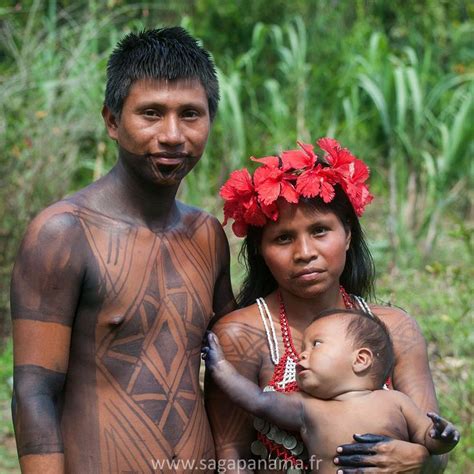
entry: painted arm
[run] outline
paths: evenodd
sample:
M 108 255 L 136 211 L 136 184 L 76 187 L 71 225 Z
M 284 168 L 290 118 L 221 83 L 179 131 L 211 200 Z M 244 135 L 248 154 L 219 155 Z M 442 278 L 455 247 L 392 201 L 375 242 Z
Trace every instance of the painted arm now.
M 227 460 L 236 462 L 240 459 L 249 459 L 253 457 L 250 448 L 251 444 L 256 438 L 256 431 L 253 425 L 253 420 L 251 415 L 232 402 L 229 398 L 219 387 L 210 375 L 209 370 L 206 371 L 204 395 L 216 451 L 217 460 Z M 218 336 L 227 360 L 232 364 L 241 375 L 257 383 L 260 367 L 260 355 L 265 348 L 261 346 L 266 342 L 262 334 L 254 328 L 244 323 L 230 320 L 228 315 L 220 320 L 213 326 L 213 330 Z
M 236 304 L 231 285 L 230 274 L 230 254 L 228 242 L 225 234 L 219 222 L 216 220 L 217 228 L 215 229 L 216 235 L 216 244 L 215 255 L 218 260 L 219 268 L 219 272 L 214 287 L 213 308 L 215 316 L 212 321 L 211 325 L 222 316 L 231 312 L 236 309 Z
M 415 443 L 422 444 L 433 454 L 440 454 L 447 453 L 455 447 L 460 438 L 460 433 L 449 421 L 430 411 L 425 415 L 413 402 L 410 398 L 401 393 L 400 404 L 403 413 L 406 420 L 411 440 Z
M 415 320 L 397 307 L 372 307 L 375 314 L 379 315 L 389 328 L 394 345 L 396 361 L 392 380 L 394 388 L 406 394 L 424 414 L 430 411 L 438 412 L 438 406 L 429 365 L 425 340 Z M 406 471 L 438 473 L 443 471 L 447 461 L 446 456 L 430 456 L 429 452 L 425 447 L 415 443 L 411 443 L 373 434 L 354 435 L 354 443 L 347 445 L 339 446 L 337 453 L 338 461 L 337 465 L 341 467 L 344 473 L 365 472 L 364 466 L 370 473 L 370 467 L 377 466 L 377 472 L 402 472 Z
M 207 369 L 217 384 L 229 397 L 233 402 L 245 410 L 260 418 L 263 418 L 283 428 L 294 431 L 300 431 L 303 425 L 303 409 L 300 397 L 286 395 L 276 392 L 263 392 L 258 385 L 238 373 L 235 369 L 225 358 L 216 335 L 208 331 L 207 344 L 203 349 L 203 356 L 205 360 Z
M 78 258 L 79 248 L 74 246 L 78 230 L 75 218 L 65 214 L 44 219 L 40 215 L 30 226 L 25 236 L 14 267 L 11 290 L 11 303 L 14 349 L 14 387 L 12 408 L 17 447 L 22 473 L 64 473 L 64 451 L 58 416 L 58 407 L 67 373 L 71 330 L 81 282 L 81 275 Z

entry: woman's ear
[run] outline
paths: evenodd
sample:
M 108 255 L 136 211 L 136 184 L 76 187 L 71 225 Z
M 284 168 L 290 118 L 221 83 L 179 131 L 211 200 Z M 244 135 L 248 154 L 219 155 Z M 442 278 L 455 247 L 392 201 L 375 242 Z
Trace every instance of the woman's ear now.
M 351 230 L 349 226 L 347 226 L 346 229 L 346 247 L 345 249 L 347 252 L 350 246 L 351 240 Z
M 372 351 L 368 348 L 361 348 L 354 351 L 354 355 L 352 367 L 355 374 L 360 374 L 368 369 L 372 366 L 373 360 L 373 355 Z
M 118 137 L 118 132 L 117 134 L 118 126 L 118 121 L 116 117 L 105 104 L 102 109 L 102 116 L 104 120 L 109 137 L 113 140 L 117 141 Z

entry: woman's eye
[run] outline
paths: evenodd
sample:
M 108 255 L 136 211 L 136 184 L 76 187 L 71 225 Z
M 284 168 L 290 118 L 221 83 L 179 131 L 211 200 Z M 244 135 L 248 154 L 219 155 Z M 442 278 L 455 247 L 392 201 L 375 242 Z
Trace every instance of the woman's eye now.
M 323 234 L 329 230 L 325 227 L 319 226 L 313 228 L 313 233 L 314 235 L 318 235 Z
M 313 342 L 313 347 L 317 347 L 321 345 L 321 341 L 316 340 L 316 341 Z
M 286 234 L 282 234 L 282 235 L 276 237 L 276 242 L 282 244 L 290 242 L 291 238 L 291 236 Z

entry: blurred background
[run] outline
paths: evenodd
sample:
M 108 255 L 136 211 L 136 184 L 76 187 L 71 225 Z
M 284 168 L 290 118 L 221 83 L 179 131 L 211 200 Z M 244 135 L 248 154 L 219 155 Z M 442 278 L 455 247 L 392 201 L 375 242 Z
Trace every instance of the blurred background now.
M 180 188 L 180 199 L 223 217 L 218 191 L 230 171 L 250 164 L 247 157 L 268 155 L 295 146 L 297 139 L 314 143 L 318 137 L 333 136 L 369 164 L 372 173 L 371 188 L 377 198 L 362 219 L 378 267 L 377 299 L 403 307 L 417 319 L 428 342 L 431 366 L 443 415 L 460 426 L 464 438 L 452 454 L 447 473 L 474 473 L 472 348 L 473 344 L 474 219 L 473 196 L 474 159 L 474 3 L 460 0 L 419 0 L 415 2 L 392 2 L 381 0 L 157 0 L 146 2 L 118 0 L 0 1 L 0 248 L 0 473 L 19 473 L 10 415 L 12 349 L 8 298 L 9 281 L 14 258 L 27 223 L 40 209 L 104 175 L 113 165 L 116 155 L 115 145 L 107 138 L 100 114 L 105 86 L 105 63 L 115 43 L 128 31 L 180 24 L 186 28 L 212 52 L 219 71 L 222 98 L 205 156 Z M 228 232 L 233 256 L 232 268 L 234 288 L 238 289 L 242 273 L 237 257 L 241 243 Z

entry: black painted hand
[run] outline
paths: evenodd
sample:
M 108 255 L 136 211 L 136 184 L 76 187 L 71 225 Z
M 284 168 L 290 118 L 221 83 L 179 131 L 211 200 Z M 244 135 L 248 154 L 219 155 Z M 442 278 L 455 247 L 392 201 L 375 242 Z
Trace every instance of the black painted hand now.
M 433 412 L 428 412 L 427 415 L 433 422 L 433 427 L 430 431 L 430 436 L 434 439 L 438 439 L 442 441 L 450 444 L 454 446 L 457 444 L 460 438 L 460 433 L 452 423 Z
M 201 351 L 201 357 L 205 360 L 206 368 L 214 368 L 218 362 L 225 359 L 217 337 L 212 331 L 206 331 L 204 345 Z
M 425 447 L 404 441 L 393 439 L 387 436 L 370 434 L 355 434 L 353 437 L 355 441 L 354 443 L 342 445 L 337 448 L 337 456 L 334 461 L 337 467 L 337 474 L 375 473 L 412 472 L 420 472 L 424 461 L 429 454 Z
M 337 448 L 338 455 L 335 462 L 338 466 L 343 467 L 357 468 L 370 467 L 374 466 L 370 459 L 370 457 L 377 453 L 375 447 L 377 443 L 390 441 L 391 438 L 380 435 L 368 434 L 360 435 L 356 434 L 352 437 L 357 442 L 343 445 Z M 351 469 L 349 470 L 343 469 L 344 473 L 364 472 L 359 469 Z

